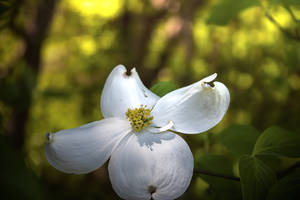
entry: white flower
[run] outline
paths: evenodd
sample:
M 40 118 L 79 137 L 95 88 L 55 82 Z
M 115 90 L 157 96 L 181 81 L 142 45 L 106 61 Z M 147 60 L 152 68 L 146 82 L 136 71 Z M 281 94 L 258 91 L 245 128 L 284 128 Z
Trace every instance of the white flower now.
M 179 132 L 189 134 L 194 134 L 206 131 L 216 125 L 223 117 L 228 107 L 230 100 L 229 92 L 225 85 L 219 82 L 213 82 L 214 87 L 208 84 L 216 78 L 216 73 L 198 82 L 171 92 L 160 98 L 145 87 L 141 81 L 135 69 L 131 69 L 131 75 L 126 75 L 126 68 L 119 64 L 112 71 L 106 81 L 101 98 L 101 109 L 104 119 L 97 121 L 72 129 L 59 131 L 53 134 L 47 134 L 47 141 L 45 147 L 45 152 L 47 159 L 52 166 L 61 171 L 67 173 L 81 174 L 88 173 L 100 167 L 110 158 L 109 165 L 109 175 L 113 188 L 121 198 L 133 200 L 138 199 L 168 200 L 177 198 L 184 193 L 190 183 L 193 172 L 194 163 L 192 154 L 186 142 L 174 132 Z

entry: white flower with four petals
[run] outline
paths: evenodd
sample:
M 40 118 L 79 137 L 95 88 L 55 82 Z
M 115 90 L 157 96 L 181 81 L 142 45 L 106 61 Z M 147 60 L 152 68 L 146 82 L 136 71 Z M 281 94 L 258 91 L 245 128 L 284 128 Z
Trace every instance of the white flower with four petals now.
M 100 105 L 104 119 L 90 123 L 76 128 L 60 131 L 53 134 L 47 134 L 47 141 L 45 147 L 46 158 L 53 167 L 65 173 L 84 174 L 95 170 L 101 166 L 110 158 L 108 169 L 112 187 L 121 198 L 132 200 L 139 199 L 169 200 L 177 198 L 184 193 L 190 183 L 194 165 L 193 156 L 187 143 L 178 135 L 173 132 L 179 132 L 187 134 L 195 134 L 203 132 L 213 127 L 222 119 L 228 108 L 230 100 L 229 92 L 225 85 L 219 82 L 213 82 L 213 87 L 208 83 L 213 81 L 217 75 L 213 74 L 191 85 L 173 91 L 160 98 L 145 87 L 139 77 L 135 69 L 131 69 L 131 75 L 126 75 L 126 68 L 119 64 L 112 71 L 107 79 L 102 93 Z

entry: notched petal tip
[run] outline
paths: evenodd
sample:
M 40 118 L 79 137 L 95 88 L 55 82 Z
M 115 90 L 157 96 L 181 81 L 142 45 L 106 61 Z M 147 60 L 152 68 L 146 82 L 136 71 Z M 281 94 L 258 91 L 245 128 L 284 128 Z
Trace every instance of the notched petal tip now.
M 137 73 L 135 69 L 135 68 L 130 69 L 132 70 L 126 69 L 128 68 L 121 64 L 117 65 L 112 71 L 113 72 L 117 71 L 117 73 L 121 74 L 126 78 L 131 77 L 132 75 Z
M 157 188 L 156 186 L 150 185 L 149 185 L 147 189 L 147 190 L 151 195 L 156 192 Z
M 215 89 L 215 80 L 213 83 L 212 81 L 216 79 L 217 75 L 217 73 L 215 73 L 201 80 L 201 86 L 205 89 Z
M 203 82 L 202 85 L 203 88 L 206 89 L 213 89 L 215 87 L 214 82 L 206 83 L 208 82 Z
M 127 77 L 138 76 L 136 69 L 137 68 L 132 68 L 131 70 L 127 69 L 126 68 L 126 72 L 123 74 L 126 75 Z
M 127 68 L 125 73 L 124 71 L 124 76 L 127 77 L 131 77 L 133 73 L 132 74 L 132 70 L 128 70 Z
M 118 73 L 124 74 L 122 75 L 126 78 L 130 77 L 135 74 L 137 74 L 136 70 L 137 69 L 133 68 L 131 70 L 125 67 L 124 65 L 121 64 L 117 65 L 114 69 L 114 70 L 118 70 L 120 72 Z
M 137 72 L 135 67 L 130 70 L 130 71 L 132 74 L 136 74 Z
M 112 72 L 117 71 L 120 73 L 122 73 L 126 71 L 127 70 L 125 66 L 121 64 L 120 64 L 116 66 L 115 66 L 112 71 Z
M 215 73 L 211 75 L 207 77 L 206 77 L 203 79 L 202 80 L 203 83 L 207 83 L 212 82 L 215 78 L 216 80 L 217 74 L 218 73 Z
M 49 132 L 47 132 L 45 136 L 46 138 L 46 142 L 50 143 L 51 142 L 53 138 L 51 133 Z
M 127 77 L 131 76 L 131 71 L 127 70 L 127 69 L 124 65 L 120 64 L 116 66 L 112 71 L 112 73 L 117 72 L 115 73 L 125 76 L 123 77 Z

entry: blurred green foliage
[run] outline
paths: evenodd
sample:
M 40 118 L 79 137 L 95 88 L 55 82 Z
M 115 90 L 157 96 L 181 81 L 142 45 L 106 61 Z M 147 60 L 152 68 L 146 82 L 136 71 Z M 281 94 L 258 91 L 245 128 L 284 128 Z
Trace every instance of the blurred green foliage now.
M 251 154 L 255 145 L 256 141 L 260 134 L 258 130 L 257 130 L 251 126 L 247 125 L 234 125 L 227 128 L 221 132 L 219 133 L 218 138 L 219 142 L 225 145 L 227 149 L 238 156 L 241 156 L 247 154 Z
M 1 180 L 0 185 L 2 193 L 2 198 L 7 199 L 24 199 L 28 200 L 45 198 L 43 195 L 44 191 L 43 184 L 39 181 L 37 177 L 31 169 L 29 169 L 21 155 L 5 143 L 5 139 L 2 134 L 0 137 L 0 145 L 1 167 L 2 171 L 0 175 Z
M 218 73 L 217 80 L 223 83 L 229 88 L 231 99 L 229 110 L 220 124 L 203 134 L 183 136 L 187 141 L 195 157 L 195 168 L 232 176 L 241 177 L 241 182 L 203 174 L 194 176 L 190 187 L 180 199 L 284 199 L 296 199 L 299 195 L 299 166 L 300 78 L 300 5 L 298 0 L 244 0 L 240 1 L 226 0 L 173 0 L 68 0 L 30 0 L 26 1 L 8 0 L 0 0 L 0 121 L 1 189 L 5 190 L 7 199 L 19 199 L 19 195 L 29 199 L 119 199 L 110 186 L 106 165 L 87 175 L 78 176 L 62 174 L 50 166 L 45 158 L 43 150 L 45 133 L 79 126 L 102 118 L 99 106 L 100 94 L 107 76 L 113 67 L 121 63 L 130 68 L 136 67 L 144 83 L 160 96 L 175 89 L 195 82 L 213 73 Z M 23 133 L 15 130 L 23 123 Z M 42 26 L 48 23 L 49 27 Z
M 158 83 L 157 83 L 150 88 L 151 91 L 161 97 L 170 92 L 178 88 L 177 87 L 173 82 L 160 82 Z
M 217 4 L 213 7 L 209 17 L 208 16 L 207 23 L 210 24 L 222 25 L 226 25 L 230 22 L 229 21 L 237 17 L 238 14 L 242 11 L 253 6 L 257 6 L 261 3 L 260 2 L 259 0 L 242 0 L 238 1 L 232 0 L 222 0 Z
M 241 199 L 241 190 L 239 182 L 237 182 L 223 178 L 203 174 L 199 174 L 200 179 L 201 178 L 209 184 L 209 187 L 203 187 L 202 190 L 204 190 L 203 194 L 203 198 L 208 199 L 230 199 L 234 200 L 237 199 Z M 205 155 L 197 155 L 196 160 L 195 167 L 198 169 L 209 171 L 220 174 L 230 175 L 234 175 L 233 168 L 233 164 L 234 164 L 233 160 L 223 155 L 203 154 Z

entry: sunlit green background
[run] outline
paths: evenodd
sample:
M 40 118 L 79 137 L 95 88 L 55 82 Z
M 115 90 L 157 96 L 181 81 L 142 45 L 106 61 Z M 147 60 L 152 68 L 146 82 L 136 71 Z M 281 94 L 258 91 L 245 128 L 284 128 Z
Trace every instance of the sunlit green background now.
M 92 0 L 33 0 L 23 1 L 1 0 L 0 41 L 0 91 L 1 159 L 1 188 L 10 199 L 119 199 L 111 187 L 106 165 L 92 173 L 80 176 L 63 174 L 50 166 L 45 157 L 43 147 L 45 140 L 45 133 L 76 127 L 102 118 L 99 104 L 101 92 L 107 76 L 113 67 L 122 63 L 129 69 L 135 67 L 145 84 L 149 87 L 160 81 L 170 81 L 175 83 L 178 88 L 192 83 L 214 73 L 218 73 L 217 80 L 228 86 L 231 96 L 231 102 L 227 113 L 221 123 L 206 133 L 184 136 L 196 158 L 213 154 L 219 157 L 220 163 L 218 167 L 226 166 L 226 161 L 234 163 L 233 172 L 238 177 L 236 160 L 216 138 L 218 134 L 233 124 L 250 125 L 261 131 L 274 124 L 292 131 L 299 131 L 300 115 L 300 4 L 298 0 L 286 0 L 287 4 L 282 4 L 280 0 L 242 1 L 237 6 L 234 0 Z M 181 199 L 241 199 L 240 192 L 234 193 L 238 197 L 232 197 L 233 191 L 241 191 L 225 188 L 229 185 L 237 187 L 234 181 L 221 180 L 219 184 L 225 186 L 217 192 L 210 188 L 209 181 L 194 175 L 191 185 Z M 28 46 L 29 42 L 23 34 L 18 33 L 18 29 L 29 34 L 39 27 L 37 14 L 43 5 L 53 1 L 54 9 L 42 11 L 52 15 L 44 37 L 40 42 L 39 54 L 41 58 L 38 70 L 24 57 L 26 53 L 36 56 Z M 12 132 L 19 124 L 25 123 L 24 131 Z M 20 135 L 26 134 L 23 140 Z M 227 169 L 232 174 L 232 168 Z M 215 165 L 209 167 L 214 170 Z

